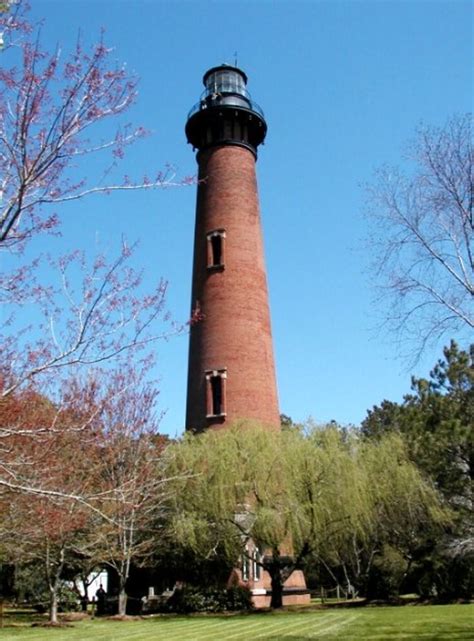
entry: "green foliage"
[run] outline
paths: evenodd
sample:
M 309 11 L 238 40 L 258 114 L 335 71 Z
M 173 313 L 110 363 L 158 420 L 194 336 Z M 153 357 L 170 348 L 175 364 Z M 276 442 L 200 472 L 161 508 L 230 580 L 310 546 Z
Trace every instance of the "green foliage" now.
M 232 586 L 226 590 L 226 610 L 231 611 L 246 611 L 253 609 L 252 595 L 249 589 L 244 586 Z
M 404 536 L 406 553 L 410 560 L 412 575 L 417 578 L 417 587 L 423 595 L 442 599 L 465 598 L 474 593 L 473 565 L 474 549 L 473 523 L 474 437 L 474 344 L 467 350 L 461 350 L 453 340 L 444 350 L 444 358 L 439 360 L 427 378 L 412 378 L 412 394 L 405 396 L 403 403 L 399 404 L 386 401 L 371 410 L 362 425 L 362 434 L 372 442 L 390 434 L 400 435 L 403 439 L 408 456 L 434 484 L 451 508 L 452 522 L 446 531 L 442 532 L 429 521 L 425 521 L 422 531 L 413 538 L 411 530 L 405 530 L 411 535 L 411 542 Z
M 374 595 L 379 599 L 388 599 L 398 596 L 400 585 L 404 577 L 406 570 L 406 559 L 400 550 L 386 543 L 384 543 L 374 560 L 369 579 L 370 581 L 369 592 Z
M 460 509 L 472 505 L 474 470 L 474 343 L 467 351 L 461 350 L 453 340 L 444 350 L 444 359 L 440 359 L 431 372 L 429 379 L 412 379 L 412 394 L 406 395 L 402 405 L 386 401 L 369 411 L 361 429 L 364 435 L 372 438 L 388 432 L 398 432 L 404 436 L 411 459 L 433 479 L 437 487 L 453 505 Z
M 289 416 L 285 414 L 280 414 L 280 419 L 281 429 L 284 430 L 300 430 L 304 427 L 301 423 L 297 423 L 293 422 L 292 418 Z
M 408 548 L 426 523 L 443 523 L 447 518 L 432 487 L 424 481 L 415 467 L 408 459 L 405 446 L 398 435 L 391 434 L 374 441 L 360 439 L 356 433 L 342 431 L 334 425 L 323 427 L 308 424 L 304 430 L 267 431 L 256 426 L 243 423 L 223 432 L 210 431 L 198 436 L 186 437 L 171 448 L 169 477 L 176 479 L 168 504 L 170 523 L 168 535 L 178 546 L 193 552 L 199 558 L 210 559 L 219 554 L 236 565 L 246 539 L 252 538 L 262 550 L 267 550 L 264 565 L 271 575 L 274 592 L 309 554 L 339 567 L 360 564 L 360 558 L 353 559 L 355 548 L 371 555 L 373 549 L 381 540 Z
M 27 603 L 33 607 L 39 612 L 46 612 L 49 606 L 51 597 L 48 585 L 41 567 L 36 564 L 28 564 L 17 567 L 14 576 L 14 589 L 18 602 Z M 80 607 L 78 596 L 64 581 L 59 585 L 58 594 L 58 611 L 63 612 L 78 611 Z
M 196 612 L 244 611 L 253 609 L 250 590 L 245 587 L 232 587 L 226 590 L 219 588 L 207 588 L 192 586 L 186 586 L 176 590 L 166 604 L 165 610 L 183 614 Z

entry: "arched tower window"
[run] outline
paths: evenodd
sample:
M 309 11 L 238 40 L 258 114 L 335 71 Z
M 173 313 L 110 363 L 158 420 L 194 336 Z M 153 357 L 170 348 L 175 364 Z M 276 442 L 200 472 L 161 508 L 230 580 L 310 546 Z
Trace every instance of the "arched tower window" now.
M 219 370 L 210 370 L 206 371 L 206 395 L 207 417 L 226 416 L 226 384 L 227 372 L 224 368 Z
M 223 268 L 225 263 L 225 241 L 226 235 L 225 230 L 220 229 L 207 233 L 207 265 L 208 269 L 214 269 Z

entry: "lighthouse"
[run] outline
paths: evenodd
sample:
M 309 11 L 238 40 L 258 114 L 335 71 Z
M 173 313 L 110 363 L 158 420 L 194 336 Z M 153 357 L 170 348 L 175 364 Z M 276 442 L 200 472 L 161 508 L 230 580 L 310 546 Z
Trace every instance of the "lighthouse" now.
M 240 419 L 253 421 L 271 430 L 281 430 L 277 393 L 266 275 L 256 173 L 257 150 L 266 137 L 267 127 L 262 109 L 253 101 L 247 89 L 247 76 L 240 68 L 223 64 L 208 70 L 203 76 L 204 90 L 199 101 L 189 112 L 185 130 L 188 142 L 197 150 L 198 177 L 191 304 L 191 319 L 189 351 L 186 429 L 198 432 L 208 429 L 223 429 Z M 231 580 L 251 588 L 253 604 L 257 607 L 267 607 L 271 600 L 271 578 L 266 570 L 261 571 L 256 563 L 248 563 L 243 559 L 241 567 L 234 569 Z M 283 601 L 284 605 L 308 603 L 310 598 L 302 570 L 293 571 L 283 585 Z M 261 554 L 254 540 L 246 542 L 246 559 Z M 291 554 L 292 542 L 288 541 L 284 554 Z
M 209 428 L 224 428 L 239 419 L 250 419 L 270 429 L 280 429 L 280 425 L 265 264 L 256 173 L 257 152 L 266 137 L 267 126 L 262 109 L 252 100 L 247 88 L 247 76 L 240 68 L 224 64 L 207 70 L 203 78 L 204 90 L 199 101 L 189 112 L 185 130 L 188 141 L 197 152 L 198 176 L 191 305 L 191 323 L 189 349 L 186 429 L 200 432 Z

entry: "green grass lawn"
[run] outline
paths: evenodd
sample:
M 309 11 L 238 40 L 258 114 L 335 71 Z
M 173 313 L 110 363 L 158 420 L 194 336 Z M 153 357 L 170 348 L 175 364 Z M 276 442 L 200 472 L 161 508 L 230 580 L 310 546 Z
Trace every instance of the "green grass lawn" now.
M 474 641 L 474 605 L 372 607 L 293 612 L 264 613 L 229 616 L 202 616 L 156 617 L 130 621 L 116 621 L 99 619 L 76 622 L 73 627 L 55 629 L 30 627 L 16 619 L 17 627 L 5 627 L 0 630 L 0 641 L 11 641 L 21 639 L 28 641 L 252 641 L 307 641 L 312 640 L 337 641 L 397 641 L 402 640 L 439 641 Z

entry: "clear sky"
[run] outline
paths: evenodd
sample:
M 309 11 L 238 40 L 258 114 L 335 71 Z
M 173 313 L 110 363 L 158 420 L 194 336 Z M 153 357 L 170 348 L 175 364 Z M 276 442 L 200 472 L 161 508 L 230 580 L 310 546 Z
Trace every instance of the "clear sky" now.
M 237 61 L 249 78 L 248 90 L 265 111 L 269 133 L 257 164 L 281 411 L 300 421 L 311 414 L 317 421 L 360 422 L 368 408 L 386 398 L 399 401 L 409 389 L 410 373 L 426 374 L 442 350 L 433 351 L 412 371 L 407 371 L 390 336 L 374 331 L 381 310 L 374 305 L 368 262 L 371 249 L 364 246 L 368 223 L 363 216 L 364 183 L 370 180 L 375 166 L 400 162 L 404 146 L 420 121 L 441 125 L 451 113 L 472 110 L 473 3 L 460 1 L 428 1 L 224 2 L 120 0 L 32 0 L 34 16 L 46 18 L 41 37 L 52 46 L 61 41 L 64 49 L 75 41 L 80 28 L 85 40 L 93 42 L 104 26 L 106 43 L 115 47 L 115 56 L 141 77 L 139 100 L 129 118 L 153 131 L 153 135 L 137 145 L 127 156 L 126 173 L 140 177 L 172 162 L 182 176 L 196 173 L 195 158 L 183 135 L 187 112 L 200 96 L 202 75 L 210 66 Z M 121 235 L 140 240 L 138 258 L 148 280 L 161 276 L 169 280 L 168 308 L 178 321 L 189 316 L 195 197 L 195 187 L 181 187 L 164 191 L 93 199 L 62 209 L 64 242 L 116 251 Z M 187 335 L 157 345 L 164 433 L 181 434 L 184 423 L 187 364 Z

